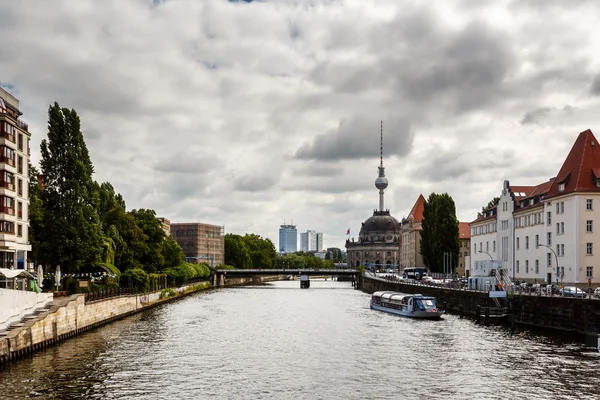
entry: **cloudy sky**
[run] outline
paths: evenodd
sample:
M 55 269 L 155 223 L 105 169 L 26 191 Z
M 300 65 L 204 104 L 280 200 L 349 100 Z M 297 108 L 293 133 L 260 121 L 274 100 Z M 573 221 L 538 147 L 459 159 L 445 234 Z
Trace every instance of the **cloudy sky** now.
M 398 219 L 406 215 L 420 193 L 447 192 L 454 196 L 460 221 L 473 221 L 478 210 L 500 191 L 504 179 L 520 185 L 536 185 L 555 175 L 579 132 L 589 128 L 600 133 L 600 35 L 596 33 L 600 4 L 595 1 L 514 0 L 434 2 L 387 0 L 285 0 L 229 2 L 225 0 L 66 0 L 60 1 L 0 0 L 0 84 L 21 100 L 21 108 L 32 133 L 32 163 L 39 163 L 39 143 L 46 135 L 47 107 L 52 102 L 78 110 L 98 181 L 110 181 L 125 198 L 129 209 L 150 208 L 174 222 L 200 221 L 225 225 L 226 232 L 260 234 L 278 244 L 278 226 L 292 220 L 299 230 L 314 229 L 325 233 L 325 245 L 342 247 L 348 227 L 355 237 L 363 220 L 378 206 L 378 193 L 374 186 L 379 160 L 379 120 L 384 120 L 384 162 L 389 183 L 385 204 Z

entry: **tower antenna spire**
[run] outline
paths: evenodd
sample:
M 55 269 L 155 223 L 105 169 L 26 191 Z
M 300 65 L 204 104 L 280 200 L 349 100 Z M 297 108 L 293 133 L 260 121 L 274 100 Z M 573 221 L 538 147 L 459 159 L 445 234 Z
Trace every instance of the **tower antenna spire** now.
M 381 119 L 380 132 L 380 166 L 383 166 L 383 137 L 382 128 L 383 124 Z

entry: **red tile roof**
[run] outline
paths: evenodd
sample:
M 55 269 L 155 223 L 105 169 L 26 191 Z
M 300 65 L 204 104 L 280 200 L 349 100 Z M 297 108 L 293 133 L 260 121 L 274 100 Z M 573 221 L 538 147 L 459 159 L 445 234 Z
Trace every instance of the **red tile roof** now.
M 415 221 L 422 221 L 423 219 L 423 215 L 424 209 L 425 199 L 422 194 L 420 194 L 416 202 L 410 212 L 409 215 L 410 217 L 412 214 L 414 222 Z
M 469 239 L 470 237 L 470 227 L 469 223 L 463 222 L 459 222 L 459 238 L 462 239 Z
M 470 224 L 478 223 L 479 222 L 490 219 L 496 219 L 497 217 L 497 206 L 493 206 L 495 207 L 486 210 L 486 214 L 478 215 L 478 217 L 474 220 L 469 223 Z M 490 212 L 494 210 L 493 215 L 485 215 Z
M 600 192 L 600 188 L 596 186 L 594 174 L 600 167 L 600 145 L 590 129 L 580 133 L 562 166 L 548 193 L 548 197 L 552 197 L 574 192 Z M 558 185 L 565 182 L 565 187 L 562 192 L 558 190 Z

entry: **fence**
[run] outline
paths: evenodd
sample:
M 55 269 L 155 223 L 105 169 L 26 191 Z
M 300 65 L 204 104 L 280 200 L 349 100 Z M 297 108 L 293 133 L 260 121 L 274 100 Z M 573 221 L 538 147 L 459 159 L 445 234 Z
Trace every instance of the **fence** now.
M 95 301 L 98 300 L 126 295 L 136 295 L 140 293 L 140 290 L 137 288 L 117 288 L 113 289 L 103 289 L 103 290 L 85 293 L 85 302 Z

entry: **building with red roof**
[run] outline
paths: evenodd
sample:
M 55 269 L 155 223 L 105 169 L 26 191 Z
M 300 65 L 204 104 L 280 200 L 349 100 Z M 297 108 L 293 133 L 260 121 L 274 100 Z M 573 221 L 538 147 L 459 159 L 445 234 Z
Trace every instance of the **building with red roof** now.
M 504 181 L 502 192 L 497 206 L 483 213 L 470 223 L 472 257 L 467 274 L 474 275 L 483 264 L 491 262 L 499 268 L 507 272 L 514 280 L 578 285 L 583 287 L 600 285 L 600 241 L 594 233 L 595 225 L 600 219 L 600 149 L 596 138 L 589 129 L 580 133 L 555 178 L 534 186 L 512 186 L 508 181 Z

